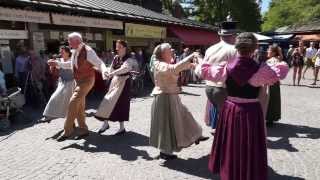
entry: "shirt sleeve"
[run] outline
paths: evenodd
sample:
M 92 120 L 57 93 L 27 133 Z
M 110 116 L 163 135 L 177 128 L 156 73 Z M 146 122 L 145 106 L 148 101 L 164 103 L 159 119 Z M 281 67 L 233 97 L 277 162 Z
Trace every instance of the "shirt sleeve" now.
M 160 73 L 166 73 L 170 72 L 172 73 L 179 74 L 180 71 L 186 70 L 190 68 L 190 60 L 192 59 L 193 55 L 190 55 L 187 57 L 175 64 L 169 64 L 164 62 L 156 61 L 155 60 L 154 66 L 155 70 Z
M 105 72 L 108 72 L 108 69 L 104 63 L 97 55 L 94 50 L 90 49 L 88 50 L 87 51 L 87 60 L 101 72 L 102 72 L 102 78 L 105 79 L 106 79 Z
M 288 65 L 284 62 L 280 62 L 272 66 L 264 64 L 262 67 L 260 67 L 258 71 L 250 78 L 249 83 L 250 84 L 253 86 L 258 87 L 264 85 L 271 85 L 275 83 L 280 80 L 284 79 L 288 73 L 289 69 Z
M 110 73 L 112 75 L 118 75 L 125 74 L 133 70 L 134 64 L 137 63 L 136 60 L 135 60 L 131 58 L 127 60 L 122 64 L 122 66 L 120 68 L 115 70 Z
M 225 62 L 223 62 L 218 65 L 214 65 L 206 64 L 206 63 L 201 65 L 201 77 L 205 80 L 209 80 L 214 82 L 225 81 L 227 77 L 227 72 L 226 67 L 227 63 Z
M 65 62 L 57 61 L 56 61 L 58 65 L 57 69 L 58 68 L 65 69 L 72 69 L 72 62 L 70 61 Z

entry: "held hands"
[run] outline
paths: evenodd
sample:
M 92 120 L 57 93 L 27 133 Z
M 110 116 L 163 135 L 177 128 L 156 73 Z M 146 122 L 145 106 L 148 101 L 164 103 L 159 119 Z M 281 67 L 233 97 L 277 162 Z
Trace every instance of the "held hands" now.
M 113 74 L 108 72 L 109 71 L 106 71 L 103 73 L 106 79 L 109 79 L 113 77 Z
M 52 59 L 50 59 L 50 61 L 49 59 L 47 63 L 50 67 L 51 66 L 55 67 L 59 65 L 58 64 L 56 60 Z
M 197 64 L 201 64 L 202 60 L 201 56 L 199 52 L 194 52 L 193 55 L 193 62 Z
M 190 63 L 188 68 L 191 69 L 195 69 L 197 66 L 197 64 L 195 63 Z

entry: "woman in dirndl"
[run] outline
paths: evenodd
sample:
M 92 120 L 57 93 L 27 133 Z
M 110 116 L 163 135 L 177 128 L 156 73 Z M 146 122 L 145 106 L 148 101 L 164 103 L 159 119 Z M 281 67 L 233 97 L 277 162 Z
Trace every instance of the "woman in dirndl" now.
M 177 158 L 178 157 L 172 153 L 178 152 L 183 148 L 190 147 L 193 143 L 197 144 L 201 141 L 207 140 L 208 137 L 202 137 L 202 129 L 198 123 L 195 120 L 185 105 L 183 105 L 179 97 L 180 89 L 177 84 L 180 71 L 187 70 L 193 68 L 195 65 L 189 62 L 194 58 L 194 54 L 190 55 L 182 60 L 175 64 L 170 64 L 172 58 L 171 47 L 169 43 L 164 43 L 157 46 L 154 51 L 156 59 L 154 63 L 154 72 L 155 86 L 152 92 L 153 100 L 151 111 L 150 145 L 156 148 L 160 149 L 160 154 L 157 158 L 168 160 Z
M 261 85 L 274 83 L 285 77 L 289 69 L 287 64 L 283 62 L 276 63 L 270 66 L 266 64 L 260 65 L 251 58 L 257 46 L 257 40 L 253 33 L 241 33 L 236 39 L 235 46 L 238 52 L 238 57 L 224 68 L 225 73 L 222 73 L 220 79 L 216 77 L 216 80 L 225 79 L 227 88 L 228 96 L 221 111 L 220 110 L 218 125 L 212 148 L 211 154 L 209 160 L 209 170 L 214 173 L 219 173 L 222 180 L 267 180 L 267 172 L 268 168 L 267 161 L 267 151 L 266 140 L 265 123 L 261 106 L 258 98 Z M 201 70 L 206 74 L 204 78 L 208 80 L 212 80 L 212 73 L 207 73 L 214 71 L 215 67 L 209 65 L 207 69 Z
M 59 118 L 63 118 L 66 116 L 69 103 L 71 97 L 75 86 L 73 75 L 73 73 L 71 69 L 58 69 L 59 75 L 59 79 L 57 88 L 50 98 L 47 104 L 43 113 L 44 118 L 40 121 L 49 122 L 54 119 Z M 60 51 L 62 58 L 60 58 L 60 61 L 64 63 L 71 63 L 71 59 L 70 59 L 72 54 L 70 48 L 66 46 L 63 46 Z
M 273 85 L 268 86 L 268 90 L 269 98 L 268 104 L 266 112 L 266 118 L 267 124 L 268 126 L 272 126 L 275 122 L 280 120 L 281 118 L 281 96 L 280 85 L 280 81 L 276 81 Z M 268 52 L 268 58 L 269 58 L 266 62 L 267 64 L 271 66 L 278 63 L 282 61 L 282 55 L 280 47 L 276 45 L 273 45 L 269 47 Z
M 109 89 L 99 106 L 95 114 L 95 118 L 104 122 L 98 132 L 100 134 L 106 131 L 109 127 L 109 121 L 115 122 L 119 122 L 119 129 L 115 135 L 122 135 L 126 133 L 124 122 L 129 121 L 130 103 L 131 95 L 130 90 L 131 84 L 130 72 L 134 70 L 137 65 L 137 61 L 131 57 L 127 50 L 128 46 L 126 41 L 120 40 L 116 41 L 116 48 L 118 55 L 114 57 L 110 70 L 106 75 L 110 80 L 112 78 Z

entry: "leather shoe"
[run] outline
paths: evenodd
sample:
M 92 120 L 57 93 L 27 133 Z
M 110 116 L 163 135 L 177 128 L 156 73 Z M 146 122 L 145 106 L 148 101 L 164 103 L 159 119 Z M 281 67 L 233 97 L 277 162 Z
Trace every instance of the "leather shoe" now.
M 163 153 L 160 152 L 160 159 L 168 160 L 172 160 L 177 159 L 177 155 L 171 155 Z
M 75 137 L 75 140 L 78 140 L 83 139 L 89 136 L 89 133 L 84 133 L 86 134 L 82 134 Z
M 110 128 L 109 124 L 103 124 L 103 126 L 99 129 L 98 134 L 102 134 L 103 133 Z
M 99 120 L 100 121 L 104 121 L 109 119 L 105 118 L 94 115 L 95 119 Z
M 208 137 L 202 136 L 196 140 L 195 143 L 197 146 L 200 142 L 208 140 L 210 138 Z
M 115 134 L 115 136 L 117 136 L 124 135 L 126 132 L 126 130 L 124 129 L 120 131 Z
M 67 136 L 61 135 L 63 136 L 58 137 L 57 140 L 59 142 L 65 141 L 66 140 L 70 138 Z

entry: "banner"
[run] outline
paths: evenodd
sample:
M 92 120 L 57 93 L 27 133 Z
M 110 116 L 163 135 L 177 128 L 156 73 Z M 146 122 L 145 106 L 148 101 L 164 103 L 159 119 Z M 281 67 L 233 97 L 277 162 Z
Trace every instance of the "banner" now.
M 126 23 L 125 26 L 125 33 L 126 37 L 130 37 L 149 38 L 153 38 L 162 39 L 166 38 L 166 28 L 164 27 L 153 26 L 143 25 L 138 24 Z
M 52 14 L 52 16 L 53 24 L 60 25 L 76 26 L 87 27 L 93 27 L 111 29 L 123 29 L 123 25 L 122 21 L 110 20 L 101 19 L 95 18 L 84 17 L 76 16 L 72 16 L 56 14 Z
M 37 12 L 32 11 L 20 10 L 6 8 L 0 7 L 0 20 L 14 21 L 31 22 L 37 23 L 50 24 L 50 18 L 49 13 Z
M 12 30 L 0 29 L 0 39 L 28 39 L 28 31 L 22 30 Z

